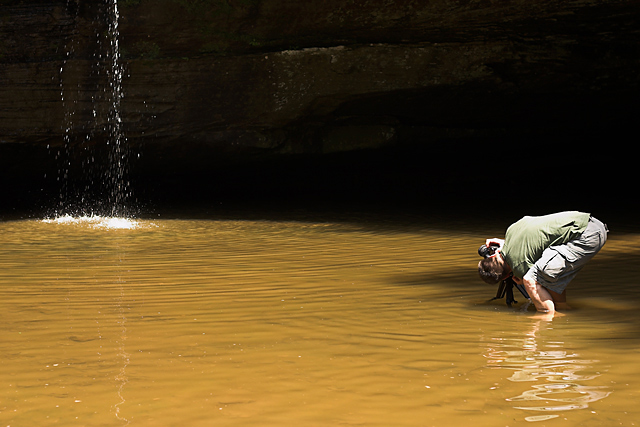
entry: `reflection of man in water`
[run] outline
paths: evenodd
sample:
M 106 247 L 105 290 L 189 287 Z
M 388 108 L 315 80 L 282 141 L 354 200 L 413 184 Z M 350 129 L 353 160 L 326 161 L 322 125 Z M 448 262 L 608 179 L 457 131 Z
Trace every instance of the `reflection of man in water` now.
M 526 216 L 510 226 L 506 232 L 505 239 L 487 239 L 487 245 L 496 244 L 500 247 L 492 257 L 483 259 L 478 266 L 480 277 L 489 284 L 496 284 L 512 275 L 515 282 L 524 285 L 537 310 L 541 312 L 553 313 L 557 309 L 569 308 L 566 303 L 566 287 L 579 271 L 605 244 L 608 231 L 606 225 L 586 213 L 571 211 L 536 217 Z
M 541 421 L 559 417 L 555 412 L 565 413 L 570 410 L 588 409 L 590 403 L 604 399 L 613 392 L 606 387 L 595 384 L 589 385 L 588 381 L 597 379 L 603 366 L 596 360 L 590 358 L 586 359 L 573 349 L 576 343 L 566 343 L 562 340 L 563 332 L 559 329 L 548 326 L 541 328 L 541 320 L 535 320 L 528 331 L 524 328 L 524 338 L 522 328 L 500 331 L 498 336 L 491 337 L 487 343 L 485 356 L 488 360 L 488 366 L 494 369 L 505 369 L 513 373 L 507 380 L 518 383 L 531 383 L 531 388 L 516 396 L 505 399 L 510 402 L 517 402 L 515 408 L 540 414 L 525 416 L 526 421 Z

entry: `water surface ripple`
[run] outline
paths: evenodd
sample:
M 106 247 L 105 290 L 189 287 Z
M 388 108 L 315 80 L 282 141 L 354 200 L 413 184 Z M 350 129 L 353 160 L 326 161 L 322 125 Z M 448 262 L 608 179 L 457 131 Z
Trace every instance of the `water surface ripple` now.
M 338 425 L 395 426 L 507 426 L 552 423 L 567 419 L 568 425 L 633 425 L 640 417 L 636 404 L 640 382 L 637 365 L 640 293 L 636 285 L 640 242 L 638 235 L 613 235 L 599 256 L 581 274 L 569 291 L 576 310 L 550 322 L 536 319 L 519 304 L 510 310 L 502 301 L 486 302 L 496 292 L 475 277 L 476 249 L 485 235 L 427 224 L 409 228 L 371 222 L 191 220 L 118 220 L 92 217 L 0 222 L 1 306 L 0 425 L 134 426 L 334 426 Z

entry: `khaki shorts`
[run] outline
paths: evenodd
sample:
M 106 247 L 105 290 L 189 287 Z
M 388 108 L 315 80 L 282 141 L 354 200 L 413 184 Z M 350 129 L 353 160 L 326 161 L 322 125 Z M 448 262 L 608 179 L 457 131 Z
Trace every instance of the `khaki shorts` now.
M 557 293 L 562 293 L 568 284 L 591 258 L 596 255 L 606 242 L 608 230 L 606 225 L 595 218 L 591 217 L 585 230 L 579 237 L 564 244 L 547 248 L 539 259 L 529 271 L 527 275 L 533 278 L 541 285 Z

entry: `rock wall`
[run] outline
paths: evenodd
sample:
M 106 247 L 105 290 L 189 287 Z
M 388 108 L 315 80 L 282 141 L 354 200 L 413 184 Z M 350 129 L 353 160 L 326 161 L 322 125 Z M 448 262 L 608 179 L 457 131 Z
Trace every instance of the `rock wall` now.
M 495 140 L 509 145 L 512 159 L 527 155 L 529 160 L 544 161 L 560 140 L 564 145 L 559 163 L 571 161 L 570 151 L 587 136 L 618 138 L 637 116 L 640 55 L 637 1 L 599 1 L 441 0 L 437 1 L 339 0 L 306 1 L 282 0 L 119 0 L 119 40 L 125 74 L 121 116 L 127 141 L 140 158 L 133 170 L 150 181 L 167 176 L 210 171 L 213 167 L 298 155 L 324 155 L 366 150 L 440 159 L 443 169 L 462 164 L 475 175 L 479 163 L 494 160 L 497 154 L 477 149 L 477 144 Z M 0 5 L 0 162 L 4 180 L 59 174 L 58 150 L 71 151 L 71 166 L 82 163 L 87 150 L 108 140 L 107 63 L 110 54 L 107 36 L 106 3 L 80 0 L 4 0 Z

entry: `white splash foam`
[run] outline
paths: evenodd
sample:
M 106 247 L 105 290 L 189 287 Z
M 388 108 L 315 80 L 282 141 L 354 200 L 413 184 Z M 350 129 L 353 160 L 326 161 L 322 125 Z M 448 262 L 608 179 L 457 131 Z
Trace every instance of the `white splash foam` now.
M 125 218 L 103 218 L 97 225 L 103 228 L 112 229 L 133 229 L 138 227 L 138 222 L 134 220 Z
M 48 219 L 42 220 L 47 223 L 65 224 L 82 225 L 87 225 L 94 228 L 115 230 L 120 229 L 134 229 L 140 226 L 139 222 L 135 220 L 127 218 L 94 216 L 88 216 L 76 217 L 69 215 Z

